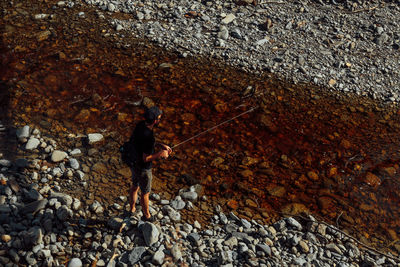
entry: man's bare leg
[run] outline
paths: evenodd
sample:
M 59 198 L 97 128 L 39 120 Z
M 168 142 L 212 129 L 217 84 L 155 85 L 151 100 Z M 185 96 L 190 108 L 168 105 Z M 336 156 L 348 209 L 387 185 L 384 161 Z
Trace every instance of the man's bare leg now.
M 138 194 L 139 188 L 138 186 L 131 186 L 129 194 L 130 200 L 129 198 L 130 206 L 130 210 L 132 213 L 136 211 L 136 207 L 135 206 Z
M 151 215 L 149 211 L 149 197 L 150 193 L 148 192 L 149 193 L 142 194 L 141 197 L 141 204 L 144 217 L 149 218 L 151 217 Z

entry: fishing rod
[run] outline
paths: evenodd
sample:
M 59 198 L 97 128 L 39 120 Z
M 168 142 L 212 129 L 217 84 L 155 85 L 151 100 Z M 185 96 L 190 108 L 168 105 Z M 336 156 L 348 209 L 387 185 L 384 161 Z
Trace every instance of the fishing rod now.
M 219 127 L 235 119 L 253 111 L 259 107 L 257 106 L 255 106 L 250 109 L 235 116 L 214 126 L 191 137 L 171 147 L 171 149 L 173 149 L 186 143 L 202 135 Z

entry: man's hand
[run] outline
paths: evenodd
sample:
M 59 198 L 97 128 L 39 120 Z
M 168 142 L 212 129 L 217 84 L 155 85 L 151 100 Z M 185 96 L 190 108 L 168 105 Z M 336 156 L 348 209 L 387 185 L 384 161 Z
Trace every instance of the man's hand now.
M 164 144 L 164 149 L 167 150 L 169 155 L 172 153 L 172 150 L 169 146 L 165 145 Z
M 170 153 L 169 154 L 168 150 L 163 150 L 161 151 L 160 152 L 160 158 L 165 159 L 167 159 L 168 158 Z
M 161 148 L 168 151 L 168 154 L 171 154 L 172 152 L 171 146 L 170 148 L 168 145 L 166 145 L 161 143 L 157 143 L 155 144 L 161 147 Z

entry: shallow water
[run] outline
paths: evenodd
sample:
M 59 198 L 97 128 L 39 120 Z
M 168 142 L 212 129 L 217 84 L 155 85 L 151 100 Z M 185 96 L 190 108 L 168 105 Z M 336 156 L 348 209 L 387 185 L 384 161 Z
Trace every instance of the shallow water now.
M 159 179 L 159 187 L 177 191 L 182 185 L 179 177 L 186 174 L 204 185 L 213 202 L 228 210 L 234 210 L 246 217 L 270 222 L 285 214 L 311 212 L 381 248 L 396 239 L 400 229 L 399 152 L 400 147 L 398 109 L 383 106 L 368 99 L 349 95 L 337 97 L 310 85 L 290 85 L 268 75 L 262 77 L 245 73 L 206 59 L 183 58 L 151 46 L 135 43 L 129 48 L 115 47 L 117 41 L 101 37 L 100 25 L 65 23 L 65 15 L 49 22 L 27 20 L 16 25 L 11 23 L 24 14 L 21 7 L 3 18 L 4 31 L 1 48 L 1 90 L 8 93 L 3 99 L 2 120 L 12 120 L 15 125 L 31 124 L 55 133 L 103 132 L 110 141 L 122 142 L 128 138 L 134 125 L 140 119 L 143 109 L 136 104 L 145 96 L 144 102 L 152 101 L 163 109 L 164 117 L 157 131 L 159 140 L 172 146 L 254 107 L 256 110 L 176 148 L 172 157 L 166 161 L 157 163 L 155 174 Z M 103 179 L 99 187 L 105 191 L 104 198 L 112 201 L 113 192 L 122 186 Z M 53 33 L 45 40 L 38 40 L 48 28 Z M 88 21 L 95 16 L 87 10 Z M 109 173 L 107 177 L 114 177 L 116 173 Z

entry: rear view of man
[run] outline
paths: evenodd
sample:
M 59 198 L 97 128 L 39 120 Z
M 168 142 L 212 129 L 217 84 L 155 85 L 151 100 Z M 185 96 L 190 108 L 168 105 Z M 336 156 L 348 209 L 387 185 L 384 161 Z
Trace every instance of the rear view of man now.
M 137 124 L 133 133 L 130 139 L 134 152 L 136 158 L 132 168 L 132 185 L 129 192 L 130 200 L 130 209 L 131 213 L 135 212 L 136 210 L 135 206 L 139 189 L 141 190 L 141 197 L 140 201 L 143 213 L 142 220 L 147 221 L 154 221 L 154 220 L 149 211 L 149 197 L 151 189 L 152 177 L 152 162 L 158 159 L 164 159 L 168 158 L 172 150 L 169 146 L 162 144 L 156 143 L 154 136 L 153 129 L 161 121 L 162 111 L 156 107 L 152 107 L 147 109 L 144 115 L 144 119 Z M 161 150 L 155 153 L 155 145 L 161 146 Z

